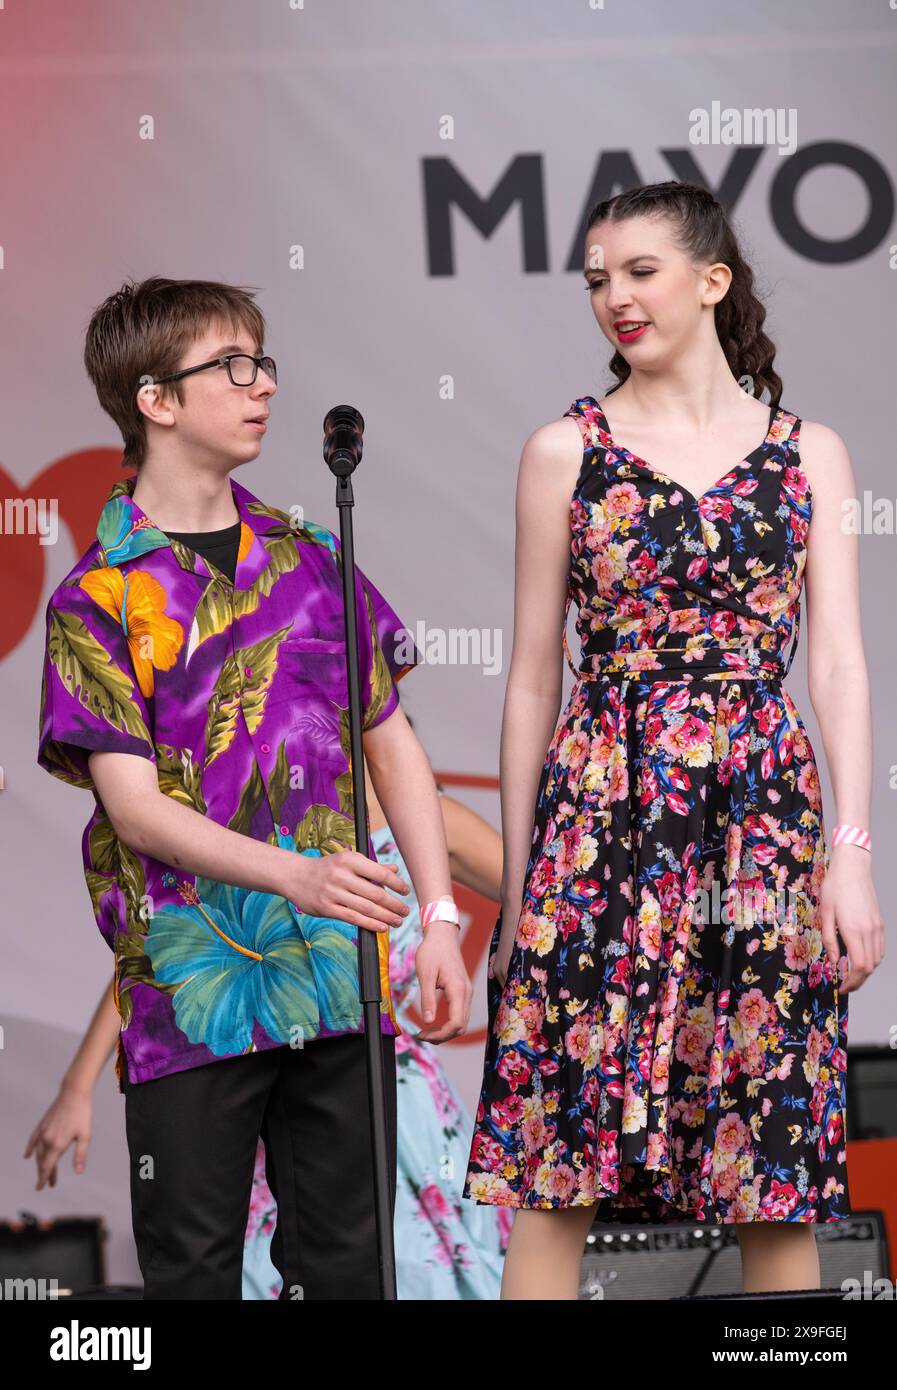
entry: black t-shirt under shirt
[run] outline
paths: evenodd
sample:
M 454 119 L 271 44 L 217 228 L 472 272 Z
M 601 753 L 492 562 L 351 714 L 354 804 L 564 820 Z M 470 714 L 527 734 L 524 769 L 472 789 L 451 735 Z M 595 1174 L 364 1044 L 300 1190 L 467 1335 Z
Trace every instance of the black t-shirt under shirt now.
M 234 583 L 242 522 L 238 519 L 232 526 L 218 530 L 193 533 L 165 532 L 170 538 L 183 543 L 211 562 Z

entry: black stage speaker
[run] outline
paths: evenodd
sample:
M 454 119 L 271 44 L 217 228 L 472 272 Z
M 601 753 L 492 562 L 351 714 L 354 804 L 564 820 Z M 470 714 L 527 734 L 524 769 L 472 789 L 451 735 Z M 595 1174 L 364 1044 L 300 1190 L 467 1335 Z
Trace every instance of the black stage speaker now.
M 5 1299 L 41 1299 L 61 1297 L 80 1287 L 96 1286 L 105 1283 L 104 1242 L 107 1235 L 102 1218 L 77 1217 L 40 1220 L 31 1212 L 22 1211 L 19 1220 L 0 1222 L 0 1278 Z
M 897 1047 L 862 1046 L 848 1046 L 846 1082 L 846 1141 L 897 1137 Z
M 707 1227 L 706 1223 L 634 1226 L 595 1223 L 589 1234 L 582 1262 L 579 1300 L 662 1300 L 712 1296 L 741 1297 L 741 1258 L 735 1225 Z M 889 1278 L 888 1248 L 882 1214 L 877 1211 L 860 1211 L 833 1222 L 816 1223 L 815 1231 L 819 1253 L 822 1290 L 809 1292 L 816 1296 L 844 1296 L 842 1280 L 857 1279 L 861 1290 L 877 1278 Z M 795 1295 L 808 1296 L 808 1291 L 793 1291 Z
M 98 1285 L 74 1290 L 65 1295 L 65 1301 L 82 1301 L 86 1300 L 105 1301 L 115 1301 L 144 1300 L 144 1290 L 142 1285 Z

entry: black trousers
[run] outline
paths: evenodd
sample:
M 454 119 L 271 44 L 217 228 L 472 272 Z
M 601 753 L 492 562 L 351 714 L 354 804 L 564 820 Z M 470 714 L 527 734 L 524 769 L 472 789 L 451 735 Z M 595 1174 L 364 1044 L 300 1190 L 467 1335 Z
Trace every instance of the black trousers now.
M 130 1083 L 123 1068 L 133 1227 L 146 1299 L 241 1299 L 243 1249 L 259 1134 L 265 1144 L 267 1181 L 278 1207 L 270 1258 L 284 1280 L 280 1299 L 380 1299 L 364 1034 L 351 1034 L 311 1040 L 302 1048 L 281 1047 L 219 1061 L 138 1084 Z M 397 1157 L 395 1037 L 383 1036 L 391 1208 L 394 1217 Z

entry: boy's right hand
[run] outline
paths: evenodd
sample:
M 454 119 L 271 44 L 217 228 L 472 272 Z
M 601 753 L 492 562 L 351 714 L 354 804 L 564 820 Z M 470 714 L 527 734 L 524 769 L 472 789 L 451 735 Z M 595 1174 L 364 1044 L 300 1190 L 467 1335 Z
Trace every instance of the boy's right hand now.
M 48 1183 L 51 1188 L 56 1186 L 58 1161 L 73 1140 L 76 1144 L 73 1164 L 74 1170 L 79 1173 L 84 1171 L 91 1134 L 92 1098 L 90 1091 L 70 1089 L 63 1085 L 54 1101 L 33 1131 L 23 1156 L 26 1160 L 34 1150 L 38 1177 L 35 1190 L 39 1190 Z
M 331 918 L 374 931 L 385 931 L 402 923 L 410 910 L 395 893 L 410 893 L 410 886 L 399 875 L 396 866 L 381 864 L 356 851 L 346 849 L 321 856 L 296 855 L 289 869 L 289 879 L 284 896 L 302 912 L 315 917 Z

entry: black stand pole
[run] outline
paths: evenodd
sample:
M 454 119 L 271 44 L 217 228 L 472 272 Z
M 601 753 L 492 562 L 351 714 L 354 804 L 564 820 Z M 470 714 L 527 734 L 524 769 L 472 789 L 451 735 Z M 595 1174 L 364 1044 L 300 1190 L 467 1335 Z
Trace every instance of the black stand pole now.
M 324 457 L 337 479 L 336 502 L 339 514 L 348 682 L 350 743 L 356 850 L 367 856 L 369 836 L 362 738 L 362 715 L 358 655 L 358 638 L 352 510 L 354 503 L 351 475 L 361 458 L 363 418 L 352 406 L 337 406 L 326 415 Z M 389 1166 L 384 1073 L 380 1019 L 382 1001 L 377 933 L 358 927 L 359 970 L 359 998 L 362 1005 L 366 1055 L 381 1299 L 397 1300 L 392 1203 L 389 1185 Z

